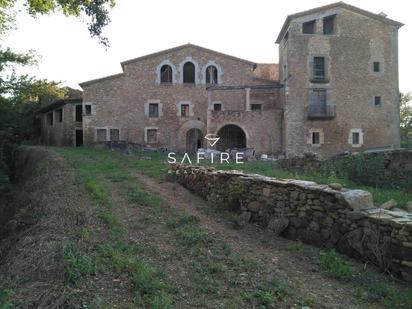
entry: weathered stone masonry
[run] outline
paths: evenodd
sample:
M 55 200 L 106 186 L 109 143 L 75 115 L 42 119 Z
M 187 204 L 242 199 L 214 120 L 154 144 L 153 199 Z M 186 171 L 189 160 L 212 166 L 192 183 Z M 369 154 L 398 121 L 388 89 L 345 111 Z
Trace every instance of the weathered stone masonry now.
M 402 211 L 389 211 L 374 207 L 371 193 L 360 190 L 336 190 L 326 185 L 320 185 L 314 182 L 295 180 L 278 179 L 252 174 L 247 174 L 237 171 L 221 171 L 210 168 L 179 165 L 171 165 L 171 171 L 179 183 L 212 203 L 228 208 L 238 213 L 240 218 L 250 222 L 257 222 L 261 225 L 291 239 L 299 239 L 306 243 L 333 248 L 352 256 L 373 262 L 382 268 L 391 270 L 394 274 L 412 282 L 412 214 Z

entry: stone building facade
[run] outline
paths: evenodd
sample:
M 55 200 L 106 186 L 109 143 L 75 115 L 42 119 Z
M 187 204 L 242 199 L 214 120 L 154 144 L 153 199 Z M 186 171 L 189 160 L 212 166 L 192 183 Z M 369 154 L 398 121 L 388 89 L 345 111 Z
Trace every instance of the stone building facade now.
M 198 148 L 207 147 L 204 135 L 216 134 L 221 138 L 215 147 L 220 150 L 235 148 L 253 148 L 257 154 L 267 154 L 293 156 L 308 151 L 316 152 L 325 157 L 345 151 L 356 151 L 378 147 L 398 148 L 400 143 L 399 122 L 398 53 L 397 31 L 403 25 L 380 14 L 374 14 L 340 2 L 288 16 L 276 41 L 279 45 L 279 64 L 259 64 L 190 44 L 181 46 L 127 61 L 121 63 L 122 73 L 79 84 L 83 89 L 82 142 L 87 145 L 99 142 L 120 140 L 143 145 L 151 145 L 181 152 L 195 152 Z M 52 129 L 48 126 L 45 114 L 45 132 Z

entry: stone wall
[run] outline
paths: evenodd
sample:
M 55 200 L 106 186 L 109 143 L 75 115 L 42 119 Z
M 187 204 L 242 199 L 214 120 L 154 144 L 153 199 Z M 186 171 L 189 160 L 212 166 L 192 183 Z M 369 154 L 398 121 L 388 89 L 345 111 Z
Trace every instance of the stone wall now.
M 412 214 L 400 210 L 394 211 L 385 210 L 374 207 L 371 193 L 360 190 L 348 190 L 337 187 L 333 188 L 326 185 L 321 185 L 307 181 L 276 179 L 253 174 L 247 174 L 237 171 L 221 171 L 210 168 L 179 165 L 171 165 L 171 172 L 179 183 L 217 206 L 234 211 L 239 215 L 239 219 L 248 222 L 256 222 L 280 235 L 293 239 L 299 239 L 306 243 L 333 248 L 360 259 L 371 261 L 383 269 L 390 269 L 394 274 L 412 282 Z

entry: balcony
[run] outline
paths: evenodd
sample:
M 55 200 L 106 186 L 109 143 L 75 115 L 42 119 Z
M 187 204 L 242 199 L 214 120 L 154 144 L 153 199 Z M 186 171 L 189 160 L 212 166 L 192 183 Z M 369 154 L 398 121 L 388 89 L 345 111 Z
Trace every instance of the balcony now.
M 334 104 L 323 104 L 325 105 L 317 104 L 310 104 L 308 107 L 308 118 L 311 119 L 333 119 L 336 115 L 336 109 Z

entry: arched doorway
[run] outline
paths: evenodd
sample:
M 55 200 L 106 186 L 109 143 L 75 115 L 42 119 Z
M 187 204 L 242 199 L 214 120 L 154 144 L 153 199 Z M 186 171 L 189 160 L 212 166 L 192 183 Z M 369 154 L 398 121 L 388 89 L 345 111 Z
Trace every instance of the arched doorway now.
M 237 125 L 230 124 L 224 126 L 219 130 L 217 134 L 220 138 L 216 145 L 218 151 L 224 151 L 228 149 L 232 149 L 236 148 L 238 149 L 242 148 L 246 148 L 246 135 L 244 131 Z
M 197 153 L 198 148 L 202 148 L 203 142 L 203 134 L 201 130 L 196 128 L 191 128 L 193 129 L 188 130 L 186 134 L 186 152 L 190 154 L 192 154 Z

